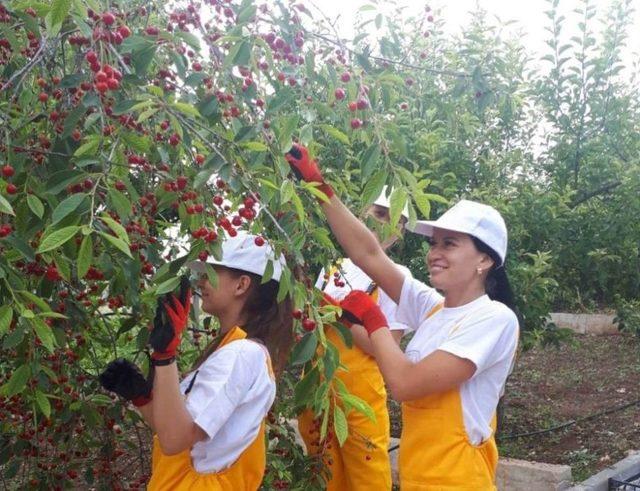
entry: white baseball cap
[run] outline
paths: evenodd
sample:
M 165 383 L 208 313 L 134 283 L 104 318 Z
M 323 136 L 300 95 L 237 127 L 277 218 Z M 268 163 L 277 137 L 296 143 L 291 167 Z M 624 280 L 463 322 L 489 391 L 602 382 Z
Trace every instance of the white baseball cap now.
M 283 268 L 286 264 L 284 256 L 282 254 L 276 259 L 275 254 L 271 246 L 266 241 L 261 247 L 255 244 L 256 236 L 240 230 L 235 237 L 228 237 L 222 244 L 222 257 L 220 261 L 210 255 L 206 261 L 194 261 L 187 263 L 187 267 L 197 272 L 202 273 L 206 272 L 206 264 L 219 265 L 252 273 L 262 276 L 266 269 L 269 261 L 273 262 L 273 273 L 271 279 L 279 281 Z
M 461 200 L 447 211 L 435 221 L 417 221 L 414 228 L 410 231 L 423 235 L 432 236 L 434 228 L 449 230 L 468 234 L 480 240 L 496 252 L 502 262 L 499 266 L 503 264 L 506 256 L 508 236 L 505 222 L 499 212 L 491 206 L 468 200 Z
M 387 185 L 385 185 L 382 190 L 381 194 L 378 197 L 372 204 L 381 206 L 390 209 L 390 197 L 393 192 L 393 188 L 389 189 Z M 406 202 L 401 214 L 401 215 L 407 219 L 409 219 L 408 204 Z

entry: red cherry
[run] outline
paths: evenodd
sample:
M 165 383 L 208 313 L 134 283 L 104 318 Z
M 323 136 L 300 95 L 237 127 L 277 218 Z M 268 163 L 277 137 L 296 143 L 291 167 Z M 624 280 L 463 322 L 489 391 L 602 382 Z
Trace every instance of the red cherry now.
M 120 191 L 124 191 L 126 188 L 126 186 L 124 182 L 119 180 L 115 184 L 115 188 Z
M 259 236 L 254 239 L 254 241 L 255 245 L 259 247 L 263 246 L 265 243 L 265 241 L 263 237 Z
M 302 321 L 302 326 L 304 330 L 309 331 L 309 332 L 314 330 L 316 326 L 316 322 L 314 320 L 307 318 Z
M 125 25 L 123 25 L 118 28 L 118 32 L 123 39 L 129 37 L 131 34 L 131 30 Z
M 103 82 L 99 82 L 95 84 L 95 87 L 98 92 L 103 93 L 107 91 L 108 90 L 108 86 L 107 83 Z
M 362 126 L 362 122 L 360 119 L 356 118 L 352 119 L 350 124 L 352 129 L 357 129 L 361 127 Z
M 98 57 L 95 51 L 91 50 L 87 52 L 85 56 L 86 61 L 90 63 L 90 64 L 94 64 L 97 63 Z
M 302 310 L 298 309 L 294 309 L 292 312 L 292 317 L 296 319 L 301 319 L 303 315 L 303 314 Z
M 14 175 L 15 171 L 13 167 L 11 165 L 7 164 L 2 167 L 2 175 L 6 178 L 8 178 Z
M 184 176 L 178 176 L 178 177 L 176 180 L 177 186 L 179 190 L 183 190 L 186 188 L 188 181 L 188 179 Z
M 223 200 L 222 196 L 219 195 L 215 195 L 213 199 L 214 204 L 218 206 L 222 205 L 223 201 Z
M 43 103 L 46 103 L 49 97 L 47 93 L 43 92 L 41 92 L 38 97 L 39 101 Z
M 357 102 L 353 101 L 351 102 L 349 102 L 348 107 L 350 111 L 355 112 L 357 109 Z
M 217 179 L 216 181 L 216 185 L 219 189 L 223 189 L 226 185 L 225 181 L 222 179 Z
M 205 156 L 201 154 L 196 154 L 195 157 L 195 161 L 198 165 L 202 165 L 203 164 L 205 160 Z
M 7 194 L 8 194 L 12 195 L 17 193 L 18 189 L 14 184 L 10 183 L 8 185 L 7 183 L 6 190 Z
M 116 90 L 119 88 L 120 84 L 118 80 L 114 78 L 109 78 L 106 83 L 107 83 L 108 88 L 111 90 Z
M 102 21 L 107 25 L 112 25 L 115 21 L 115 17 L 112 13 L 108 12 L 106 12 L 102 14 Z
M 345 90 L 341 88 L 337 88 L 334 93 L 335 97 L 339 100 L 343 100 L 345 98 L 346 94 Z
M 341 76 L 341 80 L 346 83 L 350 81 L 351 79 L 351 77 L 349 73 L 348 72 L 344 72 Z

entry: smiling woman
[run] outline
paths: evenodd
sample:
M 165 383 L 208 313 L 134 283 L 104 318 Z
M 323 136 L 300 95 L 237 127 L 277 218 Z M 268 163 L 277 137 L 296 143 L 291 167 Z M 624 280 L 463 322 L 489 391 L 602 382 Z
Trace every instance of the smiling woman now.
M 329 187 L 330 200 L 321 204 L 332 231 L 350 258 L 398 304 L 398 319 L 416 331 L 404 354 L 395 342 L 388 328 L 389 323 L 379 307 L 364 291 L 352 291 L 340 304 L 344 312 L 364 326 L 369 335 L 376 361 L 392 395 L 403 404 L 403 429 L 400 444 L 399 470 L 402 489 L 412 491 L 434 486 L 443 489 L 472 490 L 494 490 L 498 455 L 495 439 L 497 405 L 514 360 L 518 337 L 518 320 L 510 306 L 491 297 L 497 283 L 501 292 L 510 291 L 503 265 L 507 250 L 507 230 L 502 216 L 493 207 L 466 200 L 460 201 L 436 221 L 417 222 L 413 232 L 428 236 L 431 244 L 426 260 L 433 288 L 404 275 L 384 252 L 375 236 L 349 211 Z M 308 157 L 308 152 L 297 151 L 287 154 L 288 161 L 297 174 L 308 182 L 317 182 L 326 187 L 317 163 Z

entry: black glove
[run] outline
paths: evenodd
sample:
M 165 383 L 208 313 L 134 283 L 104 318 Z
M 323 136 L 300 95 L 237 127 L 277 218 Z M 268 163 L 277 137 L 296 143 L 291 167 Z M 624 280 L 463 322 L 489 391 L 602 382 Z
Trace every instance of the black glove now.
M 152 381 L 145 378 L 137 366 L 126 359 L 121 358 L 110 362 L 106 368 L 99 376 L 99 380 L 102 386 L 107 390 L 115 393 L 127 400 L 131 401 L 136 406 L 144 406 L 152 400 Z

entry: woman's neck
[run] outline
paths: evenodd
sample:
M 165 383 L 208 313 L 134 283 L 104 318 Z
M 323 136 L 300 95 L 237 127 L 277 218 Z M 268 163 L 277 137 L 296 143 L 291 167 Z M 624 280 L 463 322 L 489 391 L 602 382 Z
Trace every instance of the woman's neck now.
M 463 289 L 457 289 L 444 292 L 444 307 L 451 308 L 459 307 L 467 304 L 481 297 L 486 294 L 484 287 L 479 285 L 471 285 L 467 288 Z
M 220 314 L 217 316 L 219 321 L 220 326 L 220 330 L 222 333 L 226 333 L 234 327 L 237 326 L 241 326 L 245 324 L 245 320 L 243 316 L 241 310 L 237 311 L 234 309 L 230 309 L 232 310 Z

